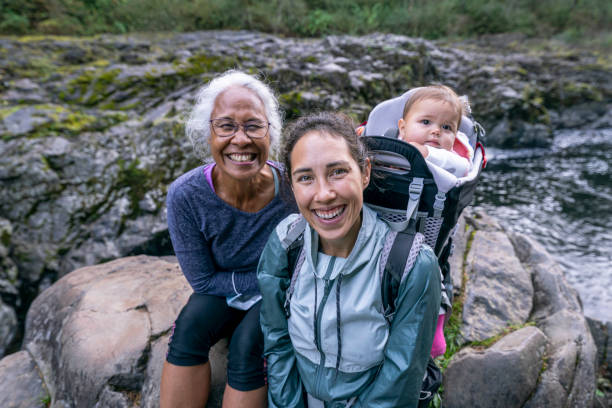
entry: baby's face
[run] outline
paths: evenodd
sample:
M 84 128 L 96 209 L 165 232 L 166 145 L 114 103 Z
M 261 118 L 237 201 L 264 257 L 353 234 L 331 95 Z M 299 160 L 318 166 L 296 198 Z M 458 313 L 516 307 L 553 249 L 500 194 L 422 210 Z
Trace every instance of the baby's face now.
M 403 118 L 398 123 L 400 139 L 406 141 L 448 150 L 452 150 L 457 130 L 457 118 L 455 113 L 448 102 L 440 101 L 429 99 L 425 99 L 415 103 Z

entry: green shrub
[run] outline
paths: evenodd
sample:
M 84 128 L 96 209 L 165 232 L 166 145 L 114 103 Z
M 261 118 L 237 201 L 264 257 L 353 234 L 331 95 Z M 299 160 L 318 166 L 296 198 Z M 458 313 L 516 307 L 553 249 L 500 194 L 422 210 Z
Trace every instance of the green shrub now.
M 530 36 L 550 37 L 554 36 L 571 41 L 589 41 L 594 37 L 604 38 L 609 34 L 612 17 L 612 2 L 605 0 L 512 0 L 505 1 L 497 0 L 392 0 L 385 2 L 370 0 L 125 0 L 3 0 L 0 5 L 0 33 L 11 34 L 38 33 L 73 34 L 122 33 L 136 31 L 186 31 L 212 29 L 243 29 L 303 36 L 320 36 L 330 34 L 361 34 L 377 31 L 423 37 L 432 39 L 444 37 L 471 37 L 487 34 L 515 32 Z
M 0 32 L 14 34 L 23 34 L 27 33 L 29 29 L 30 23 L 29 19 L 25 16 L 16 13 L 12 11 L 9 11 L 0 17 Z

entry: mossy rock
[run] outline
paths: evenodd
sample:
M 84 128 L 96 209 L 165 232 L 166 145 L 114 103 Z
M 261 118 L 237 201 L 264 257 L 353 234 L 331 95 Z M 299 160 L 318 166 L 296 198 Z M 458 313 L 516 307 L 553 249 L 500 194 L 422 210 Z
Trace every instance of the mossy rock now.
M 85 131 L 98 131 L 103 130 L 120 122 L 127 120 L 127 115 L 121 112 L 106 113 L 101 115 L 74 109 L 54 104 L 41 104 L 37 105 L 19 105 L 0 109 L 0 117 L 5 123 L 8 131 L 2 136 L 6 140 L 25 135 L 30 138 L 45 137 L 57 134 L 76 136 Z M 19 115 L 19 118 L 11 119 L 12 115 Z

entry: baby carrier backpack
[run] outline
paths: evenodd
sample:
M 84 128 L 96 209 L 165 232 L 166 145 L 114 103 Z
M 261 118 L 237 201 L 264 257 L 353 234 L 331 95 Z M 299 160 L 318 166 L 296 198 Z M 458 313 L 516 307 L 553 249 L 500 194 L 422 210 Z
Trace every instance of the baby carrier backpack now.
M 416 148 L 397 138 L 398 133 L 397 124 L 402 115 L 405 102 L 418 87 L 398 97 L 383 102 L 376 106 L 370 114 L 362 136 L 369 150 L 372 163 L 372 172 L 369 185 L 364 192 L 364 201 L 398 233 L 390 252 L 383 273 L 381 292 L 385 316 L 390 323 L 394 319 L 395 305 L 402 274 L 406 266 L 415 235 L 419 232 L 424 235 L 426 243 L 435 251 L 443 276 L 442 306 L 449 317 L 452 304 L 452 283 L 448 260 L 452 246 L 451 234 L 463 209 L 471 202 L 481 171 L 486 163 L 482 141 L 484 130 L 478 123 L 465 115 L 462 119 L 459 129 L 467 136 L 474 151 L 473 168 L 466 177 L 458 178 L 442 169 L 431 168 Z M 293 272 L 299 269 L 303 260 L 303 233 L 306 223 L 303 218 L 301 223 L 295 224 L 286 239 L 291 282 L 286 292 L 285 311 L 289 318 L 289 306 L 297 275 Z M 425 373 L 419 403 L 419 408 L 428 406 L 442 382 L 442 373 L 430 357 Z
M 473 151 L 472 168 L 465 177 L 458 177 L 426 161 L 416 148 L 398 138 L 398 121 L 402 116 L 405 103 L 418 87 L 398 97 L 382 102 L 373 109 L 369 116 L 362 135 L 371 155 L 372 165 L 371 182 L 364 192 L 364 202 L 369 204 L 390 226 L 392 230 L 398 231 L 398 238 L 403 235 L 403 242 L 396 238 L 396 243 L 404 248 L 392 249 L 388 263 L 395 262 L 404 265 L 415 232 L 423 233 L 426 243 L 435 251 L 442 274 L 442 303 L 446 316 L 450 316 L 452 305 L 452 282 L 448 259 L 452 251 L 452 235 L 462 210 L 471 203 L 481 172 L 486 163 L 483 141 L 485 133 L 481 125 L 470 117 L 463 115 L 458 131 L 465 133 Z M 422 386 L 419 407 L 426 407 L 441 385 L 442 375 L 434 361 L 430 359 Z M 393 308 L 393 300 L 397 294 L 399 279 L 396 267 L 385 268 L 383 299 Z
M 464 114 L 460 123 L 459 130 L 465 134 L 474 152 L 471 171 L 465 176 L 459 178 L 432 164 L 428 164 L 415 147 L 397 138 L 398 132 L 397 124 L 402 115 L 405 103 L 418 88 L 414 88 L 400 96 L 380 103 L 371 112 L 362 135 L 371 154 L 372 166 L 371 182 L 364 192 L 364 202 L 369 204 L 390 226 L 393 230 L 410 234 L 416 231 L 424 234 L 426 243 L 434 250 L 443 273 L 444 282 L 447 296 L 443 300 L 450 309 L 452 298 L 452 285 L 448 261 L 452 247 L 452 232 L 462 211 L 472 200 L 482 170 L 486 164 L 483 142 L 485 133 L 480 124 Z

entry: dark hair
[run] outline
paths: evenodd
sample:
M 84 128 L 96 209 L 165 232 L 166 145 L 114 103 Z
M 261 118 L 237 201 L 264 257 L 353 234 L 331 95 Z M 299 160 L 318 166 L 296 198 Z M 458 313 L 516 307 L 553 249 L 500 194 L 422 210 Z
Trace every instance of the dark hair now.
M 295 146 L 302 136 L 311 131 L 317 131 L 331 136 L 343 138 L 347 144 L 351 155 L 362 172 L 366 169 L 367 148 L 361 139 L 357 136 L 353 121 L 347 116 L 343 114 L 328 112 L 320 112 L 301 117 L 289 125 L 283 135 L 281 146 L 281 159 L 284 164 L 287 177 L 291 180 L 291 154 Z

